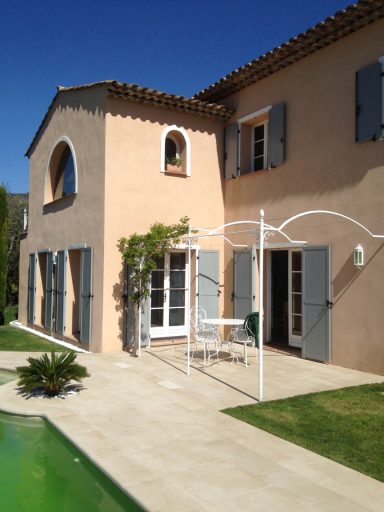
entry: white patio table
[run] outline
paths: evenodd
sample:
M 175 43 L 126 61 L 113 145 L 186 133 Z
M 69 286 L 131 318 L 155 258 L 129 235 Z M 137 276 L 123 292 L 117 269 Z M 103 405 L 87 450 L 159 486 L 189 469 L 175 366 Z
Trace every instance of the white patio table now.
M 231 327 L 239 326 L 243 326 L 245 321 L 241 319 L 227 318 L 207 318 L 202 320 L 202 323 L 211 325 L 220 326 L 233 326 Z M 226 343 L 229 349 L 232 359 L 232 363 L 236 358 L 238 362 L 238 358 L 234 352 L 234 346 L 232 341 L 222 338 L 219 330 L 219 337 L 220 335 L 219 344 L 219 348 L 217 354 L 218 355 L 222 344 Z

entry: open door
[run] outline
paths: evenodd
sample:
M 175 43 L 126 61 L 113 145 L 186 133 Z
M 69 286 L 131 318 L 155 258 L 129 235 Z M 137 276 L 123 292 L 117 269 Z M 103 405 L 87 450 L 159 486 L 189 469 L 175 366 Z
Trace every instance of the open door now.
M 302 354 L 304 358 L 325 362 L 329 361 L 330 357 L 330 310 L 331 306 L 330 297 L 330 263 L 329 259 L 330 251 L 328 246 L 321 246 L 317 247 L 307 247 L 303 249 L 303 335 Z

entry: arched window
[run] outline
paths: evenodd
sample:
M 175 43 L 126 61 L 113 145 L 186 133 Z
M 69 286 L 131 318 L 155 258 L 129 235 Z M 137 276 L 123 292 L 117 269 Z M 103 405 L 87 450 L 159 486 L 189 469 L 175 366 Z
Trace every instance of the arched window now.
M 45 186 L 45 203 L 48 203 L 77 192 L 77 180 L 76 163 L 73 150 L 69 140 L 65 138 L 59 141 L 53 149 L 49 163 Z
M 162 135 L 161 158 L 161 172 L 168 173 L 177 174 L 186 176 L 190 176 L 190 144 L 188 136 L 184 129 L 171 126 L 164 130 Z

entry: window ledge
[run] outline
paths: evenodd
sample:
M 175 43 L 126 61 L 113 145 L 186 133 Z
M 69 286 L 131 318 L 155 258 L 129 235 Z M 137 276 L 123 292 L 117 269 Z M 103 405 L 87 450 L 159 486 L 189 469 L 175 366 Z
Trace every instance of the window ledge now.
M 165 175 L 174 176 L 182 177 L 186 178 L 187 176 L 188 175 L 184 172 L 180 170 L 166 169 L 164 171 Z
M 43 207 L 48 207 L 52 205 L 56 204 L 65 200 L 71 199 L 73 201 L 77 194 L 75 191 L 74 193 L 68 194 L 52 201 L 48 202 L 43 204 Z

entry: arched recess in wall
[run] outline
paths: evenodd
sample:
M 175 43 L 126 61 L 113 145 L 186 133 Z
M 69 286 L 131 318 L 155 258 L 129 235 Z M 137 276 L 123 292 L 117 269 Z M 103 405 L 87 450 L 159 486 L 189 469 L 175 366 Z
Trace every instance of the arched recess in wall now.
M 163 130 L 161 140 L 161 165 L 160 170 L 164 173 L 174 173 L 183 174 L 186 176 L 190 176 L 190 155 L 191 157 L 190 140 L 186 131 L 182 128 L 172 125 Z
M 72 142 L 67 137 L 62 136 L 55 144 L 51 153 L 49 160 L 45 178 L 44 193 L 44 204 L 52 202 L 69 195 L 76 194 L 78 185 L 77 174 L 77 166 L 75 153 Z

